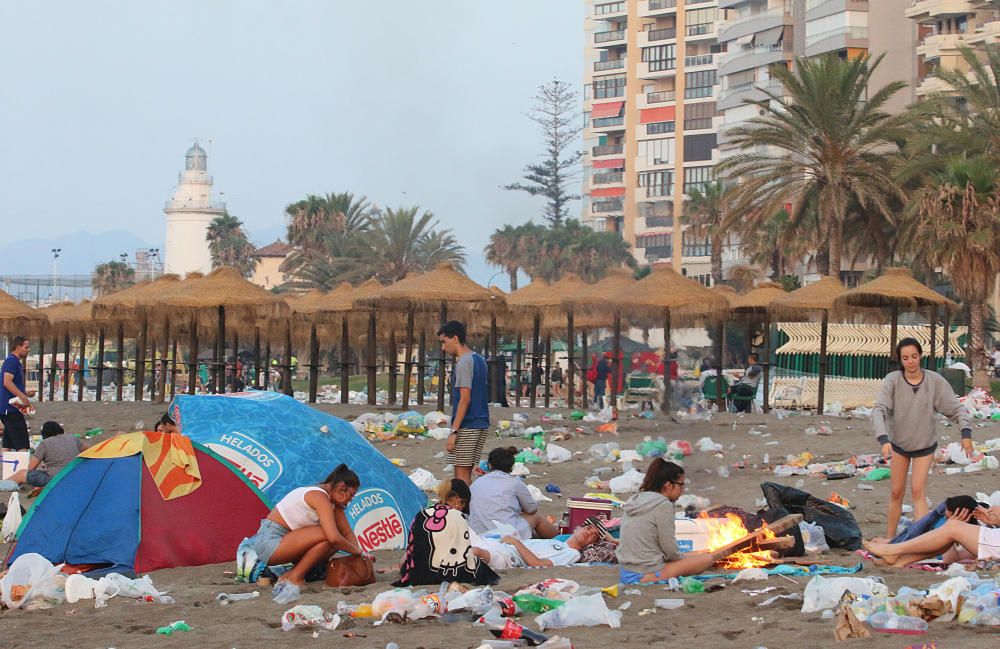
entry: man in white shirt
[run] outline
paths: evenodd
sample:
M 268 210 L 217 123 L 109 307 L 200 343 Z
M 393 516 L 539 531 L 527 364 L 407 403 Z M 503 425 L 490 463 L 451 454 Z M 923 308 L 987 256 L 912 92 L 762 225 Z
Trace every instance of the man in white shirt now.
M 533 539 L 523 540 L 510 536 L 505 536 L 499 541 L 479 536 L 470 530 L 470 541 L 474 554 L 495 570 L 503 570 L 511 568 L 566 566 L 574 564 L 580 560 L 582 550 L 599 541 L 612 538 L 598 518 L 590 517 L 574 531 L 571 537 L 564 541 L 553 539 Z

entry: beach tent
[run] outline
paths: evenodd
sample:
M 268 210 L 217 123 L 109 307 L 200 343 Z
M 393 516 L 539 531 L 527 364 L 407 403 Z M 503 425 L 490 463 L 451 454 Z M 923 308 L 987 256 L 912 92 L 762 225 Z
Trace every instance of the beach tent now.
M 255 532 L 271 507 L 264 496 L 227 462 L 210 450 L 180 434 L 139 432 L 116 436 L 84 451 L 52 480 L 29 511 L 18 530 L 16 546 L 9 561 L 27 553 L 38 553 L 53 563 L 83 564 L 94 570 L 140 573 L 166 568 L 192 566 L 233 561 L 239 541 Z
M 426 505 L 426 496 L 412 481 L 344 420 L 322 412 L 279 393 L 259 391 L 224 395 L 176 396 L 168 411 L 183 433 L 229 460 L 275 503 L 294 488 L 319 483 L 340 463 L 347 463 L 360 477 L 361 488 L 347 508 L 347 516 L 364 549 L 400 549 L 405 547 L 409 525 L 416 513 Z

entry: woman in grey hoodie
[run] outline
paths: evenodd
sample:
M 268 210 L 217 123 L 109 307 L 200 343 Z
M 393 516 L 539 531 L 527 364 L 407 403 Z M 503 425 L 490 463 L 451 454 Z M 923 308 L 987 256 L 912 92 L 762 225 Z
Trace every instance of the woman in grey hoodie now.
M 678 550 L 675 537 L 674 512 L 673 503 L 682 495 L 685 483 L 683 467 L 657 457 L 649 466 L 639 493 L 633 496 L 626 502 L 620 528 L 620 542 L 616 553 L 620 566 L 621 582 L 627 584 L 656 582 L 678 577 L 700 573 L 714 563 L 710 554 L 690 553 L 682 557 Z
M 962 449 L 971 457 L 973 452 L 970 419 L 967 411 L 958 400 L 948 382 L 938 373 L 920 368 L 922 347 L 915 338 L 905 338 L 897 343 L 896 354 L 903 369 L 887 374 L 878 393 L 871 418 L 875 434 L 881 446 L 883 458 L 890 466 L 891 491 L 887 521 L 887 539 L 894 538 L 901 513 L 906 484 L 906 478 L 912 462 L 911 494 L 915 521 L 927 515 L 928 509 L 925 498 L 925 487 L 937 445 L 937 433 L 935 427 L 935 413 L 939 413 L 960 424 Z

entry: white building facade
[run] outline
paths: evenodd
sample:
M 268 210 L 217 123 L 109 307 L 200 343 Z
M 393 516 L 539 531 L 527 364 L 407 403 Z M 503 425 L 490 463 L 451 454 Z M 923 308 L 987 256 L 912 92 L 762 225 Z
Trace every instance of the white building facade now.
M 185 158 L 185 169 L 179 176 L 177 188 L 170 200 L 166 202 L 164 210 L 167 216 L 164 272 L 183 276 L 192 272 L 209 273 L 213 267 L 208 242 L 206 238 L 208 227 L 212 220 L 226 212 L 225 202 L 213 200 L 213 180 L 207 170 L 207 153 L 197 142 L 187 152 Z

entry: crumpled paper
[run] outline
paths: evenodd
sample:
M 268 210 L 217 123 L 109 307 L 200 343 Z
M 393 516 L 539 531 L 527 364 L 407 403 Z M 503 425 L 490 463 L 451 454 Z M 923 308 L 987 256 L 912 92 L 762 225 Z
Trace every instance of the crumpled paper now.
M 871 630 L 863 623 L 859 620 L 852 610 L 850 605 L 855 599 L 852 593 L 847 591 L 841 599 L 835 612 L 835 627 L 834 634 L 836 641 L 840 642 L 848 639 L 861 638 L 867 638 L 871 637 Z

